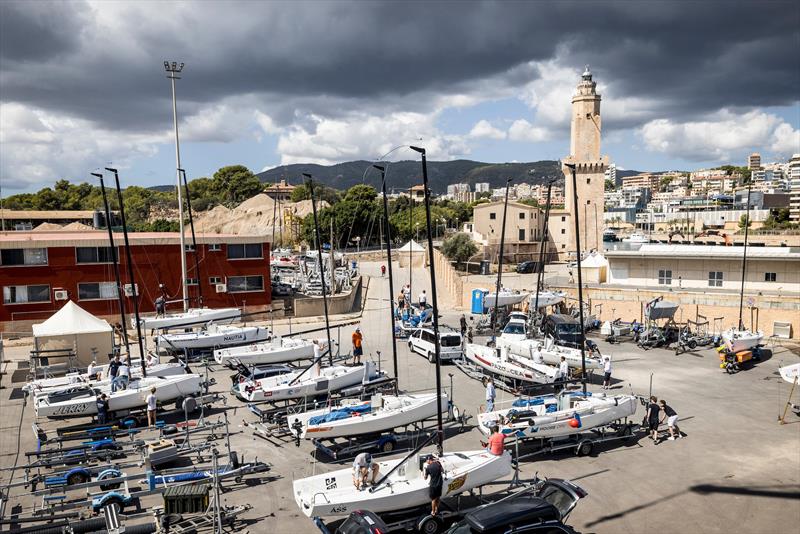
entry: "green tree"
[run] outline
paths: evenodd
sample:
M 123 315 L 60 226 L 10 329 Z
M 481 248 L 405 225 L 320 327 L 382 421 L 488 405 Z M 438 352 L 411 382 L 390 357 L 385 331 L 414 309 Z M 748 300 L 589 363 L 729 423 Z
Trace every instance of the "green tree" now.
M 469 260 L 472 256 L 476 254 L 478 250 L 477 246 L 468 234 L 464 233 L 457 233 L 444 241 L 442 245 L 442 252 L 449 260 L 460 264 Z
M 607 191 L 612 191 L 616 189 L 616 185 L 615 185 L 614 181 L 610 180 L 611 179 L 606 179 L 605 181 L 604 190 Z
M 747 227 L 751 227 L 752 225 L 752 221 L 750 221 L 748 215 L 743 214 L 740 218 L 738 223 L 739 229 L 743 230 Z
M 313 186 L 315 197 L 318 201 L 323 200 L 332 205 L 336 203 L 340 200 L 340 195 L 336 190 L 326 186 L 320 182 L 314 180 Z M 306 183 L 298 184 L 293 191 L 290 200 L 293 202 L 298 202 L 310 199 L 309 191 Z
M 237 204 L 261 192 L 263 189 L 262 185 L 256 176 L 248 169 L 244 166 L 240 165 L 223 167 L 216 171 L 212 179 L 211 188 L 214 194 L 220 199 L 224 199 L 226 203 L 232 206 Z

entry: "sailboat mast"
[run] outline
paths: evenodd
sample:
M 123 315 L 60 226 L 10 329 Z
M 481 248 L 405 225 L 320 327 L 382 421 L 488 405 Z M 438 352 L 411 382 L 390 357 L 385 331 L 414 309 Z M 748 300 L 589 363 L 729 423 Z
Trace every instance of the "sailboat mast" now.
M 373 167 L 381 172 L 382 194 L 383 206 L 384 210 L 383 219 L 386 229 L 386 240 L 387 260 L 389 279 L 389 300 L 390 322 L 392 341 L 392 348 L 394 373 L 396 384 L 399 384 L 399 379 L 397 347 L 395 332 L 394 297 L 393 274 L 391 248 L 391 237 L 388 213 L 388 202 L 386 190 L 385 173 L 385 166 L 373 165 Z
M 127 354 L 127 363 L 129 367 L 131 363 L 129 340 L 127 334 L 126 319 L 126 311 L 118 259 L 111 226 L 111 216 L 102 174 L 96 173 L 90 173 L 94 176 L 99 178 L 105 213 L 106 225 L 110 244 L 111 256 L 114 272 L 121 318 L 121 331 L 123 340 Z
M 184 63 L 180 63 L 179 65 L 175 62 L 170 63 L 165 61 L 164 64 L 171 82 L 173 110 L 173 117 L 175 140 L 176 166 L 177 194 L 179 217 L 179 232 L 181 267 L 181 280 L 183 311 L 188 311 L 188 292 L 186 283 L 187 279 L 186 251 L 185 244 L 185 236 L 183 220 L 183 207 L 181 177 L 180 171 L 181 165 L 179 143 L 176 95 L 175 81 L 180 78 L 178 75 L 184 67 Z
M 410 245 L 414 238 L 413 227 L 413 186 L 409 190 L 409 232 L 410 236 L 409 241 L 409 288 L 409 292 L 408 296 L 410 305 L 413 300 L 412 285 L 412 261 L 413 247 Z
M 538 315 L 538 311 L 539 295 L 543 285 L 544 279 L 544 271 L 545 249 L 548 242 L 548 229 L 549 215 L 551 204 L 551 194 L 553 182 L 552 179 L 548 184 L 547 195 L 542 232 L 540 243 L 539 258 L 537 269 L 537 285 L 535 298 L 534 313 Z
M 512 179 L 507 179 L 504 204 L 502 225 L 500 242 L 498 264 L 498 274 L 496 282 L 495 300 L 493 312 L 491 315 L 491 327 L 493 339 L 496 337 L 496 330 L 498 314 L 498 309 L 499 295 L 501 287 L 501 282 L 503 263 L 505 233 L 506 225 L 509 190 Z
M 330 330 L 328 306 L 324 276 L 324 271 L 322 254 L 321 239 L 316 206 L 314 196 L 312 175 L 304 172 L 303 176 L 307 178 L 307 184 L 311 201 L 314 224 L 316 245 L 318 254 L 318 263 L 320 274 L 325 319 L 326 331 L 328 346 L 329 364 L 332 365 L 333 361 L 333 353 L 332 340 Z M 334 278 L 332 272 L 332 280 Z M 331 249 L 331 254 L 334 252 Z
M 742 262 L 742 267 L 741 269 L 742 273 L 740 294 L 739 315 L 739 319 L 738 324 L 739 330 L 744 330 L 743 317 L 743 301 L 746 271 L 747 248 L 750 222 L 749 218 L 752 184 L 752 179 L 748 185 L 747 205 L 746 207 L 744 248 Z
M 180 168 L 183 178 L 183 182 L 186 194 L 186 201 L 189 219 L 192 243 L 194 252 L 195 268 L 195 273 L 197 278 L 198 296 L 199 307 L 203 307 L 202 280 L 199 264 L 199 250 L 197 246 L 196 237 L 193 221 L 193 216 L 190 197 L 190 192 L 185 170 Z
M 436 375 L 436 384 L 437 398 L 440 398 L 442 393 L 440 358 L 440 347 L 438 315 L 438 303 L 436 285 L 434 254 L 432 235 L 430 204 L 430 192 L 428 184 L 428 180 L 426 158 L 426 150 L 422 148 L 411 146 L 411 149 L 421 154 L 422 160 L 423 179 L 424 195 L 428 249 L 431 290 L 432 311 L 434 339 Z M 441 410 L 437 410 L 437 446 L 439 454 L 443 454 L 443 420 Z
M 585 328 L 583 304 L 583 292 L 581 262 L 581 251 L 579 218 L 576 170 L 576 164 L 564 164 L 571 169 L 573 190 L 573 204 L 575 221 L 574 226 L 576 247 L 577 263 L 577 271 L 579 315 L 580 346 L 582 367 L 581 368 L 581 380 L 583 392 L 585 396 L 587 391 L 586 384 L 586 370 L 585 347 Z

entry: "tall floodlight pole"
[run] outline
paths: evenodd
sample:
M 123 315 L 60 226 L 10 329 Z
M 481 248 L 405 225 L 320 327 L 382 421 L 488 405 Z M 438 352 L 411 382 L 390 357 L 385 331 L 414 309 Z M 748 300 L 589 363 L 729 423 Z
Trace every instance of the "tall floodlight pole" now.
M 121 319 L 121 333 L 127 354 L 127 363 L 129 367 L 131 363 L 130 348 L 126 325 L 126 310 L 120 272 L 117 251 L 114 241 L 113 232 L 111 226 L 111 214 L 105 188 L 102 174 L 98 173 L 89 173 L 93 176 L 99 179 L 103 202 L 107 229 L 116 284 L 117 286 L 117 293 Z
M 428 184 L 427 166 L 426 159 L 426 150 L 420 147 L 410 146 L 409 148 L 421 154 L 423 177 L 424 199 L 425 206 L 427 235 L 431 289 L 435 355 L 436 375 L 436 384 L 437 396 L 441 396 L 442 388 L 441 384 L 440 351 L 438 302 L 436 286 L 434 252 L 432 234 L 430 204 L 430 192 Z M 441 410 L 437 410 L 437 445 L 439 454 L 443 454 L 443 422 Z
M 572 176 L 574 216 L 575 220 L 574 225 L 577 258 L 579 315 L 580 327 L 580 346 L 582 366 L 581 382 L 584 395 L 586 394 L 586 373 L 585 350 L 585 327 L 583 305 L 583 292 L 581 262 L 581 253 L 579 217 L 577 187 L 576 168 L 576 164 L 565 164 L 571 171 Z
M 499 294 L 501 287 L 501 281 L 503 264 L 504 246 L 508 201 L 510 185 L 512 178 L 508 178 L 506 186 L 503 215 L 499 253 L 498 274 L 496 282 L 496 287 L 494 309 L 491 318 L 491 327 L 493 339 L 496 337 L 496 331 L 498 311 Z
M 389 279 L 389 300 L 390 322 L 392 337 L 392 345 L 394 372 L 395 380 L 399 383 L 397 347 L 395 334 L 394 297 L 393 274 L 392 266 L 391 245 L 391 236 L 388 213 L 388 202 L 386 190 L 385 173 L 385 166 L 373 165 L 373 167 L 381 172 L 382 194 L 384 213 L 383 219 L 386 229 L 386 241 L 387 259 Z
M 180 224 L 179 236 L 181 252 L 181 281 L 183 305 L 184 312 L 188 310 L 189 298 L 188 300 L 187 277 L 187 270 L 183 214 L 182 187 L 180 169 L 182 168 L 180 157 L 176 96 L 175 81 L 179 78 L 185 63 L 170 62 L 165 61 L 164 64 L 165 69 L 171 82 L 173 111 L 173 116 L 175 139 L 176 167 L 177 197 L 179 212 L 179 226 Z
M 134 315 L 136 326 L 138 343 L 140 354 L 140 363 L 143 377 L 146 377 L 146 360 L 145 356 L 139 311 L 138 294 L 134 277 L 132 256 L 129 241 L 123 199 L 117 169 L 111 168 L 104 168 L 115 175 L 115 184 L 120 210 L 120 216 L 122 220 L 123 235 L 125 247 L 127 269 L 130 282 L 134 311 Z
M 748 190 L 746 211 L 745 220 L 745 231 L 744 246 L 742 264 L 742 274 L 740 294 L 739 317 L 739 324 L 738 326 L 739 330 L 744 330 L 743 317 L 743 304 L 746 268 L 747 250 L 749 229 L 750 223 L 749 217 L 752 186 L 752 178 L 748 185 Z M 750 328 L 753 328 L 752 323 Z
M 328 307 L 325 282 L 320 231 L 314 194 L 312 175 L 308 173 L 302 173 L 307 180 L 306 184 L 308 188 L 311 201 L 314 224 L 315 232 L 315 237 L 318 255 L 318 264 L 320 272 L 320 279 L 322 288 L 322 292 L 325 320 L 327 339 L 328 344 L 329 364 L 332 365 L 333 361 L 333 350 L 330 329 Z M 333 285 L 335 276 L 333 269 L 331 272 L 331 281 Z M 331 245 L 331 256 L 333 253 L 333 249 Z
M 412 285 L 413 276 L 412 273 L 412 258 L 413 248 L 411 244 L 414 238 L 413 229 L 413 187 L 409 187 L 409 234 L 410 234 L 408 246 L 409 246 L 409 292 L 408 296 L 410 305 L 413 300 Z

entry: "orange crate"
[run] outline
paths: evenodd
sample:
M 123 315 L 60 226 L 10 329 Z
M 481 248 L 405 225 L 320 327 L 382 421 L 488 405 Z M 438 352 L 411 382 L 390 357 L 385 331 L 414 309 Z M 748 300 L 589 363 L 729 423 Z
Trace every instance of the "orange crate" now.
M 747 350 L 749 351 L 741 351 L 737 353 L 736 354 L 736 359 L 738 363 L 742 363 L 748 361 L 752 359 L 752 351 Z

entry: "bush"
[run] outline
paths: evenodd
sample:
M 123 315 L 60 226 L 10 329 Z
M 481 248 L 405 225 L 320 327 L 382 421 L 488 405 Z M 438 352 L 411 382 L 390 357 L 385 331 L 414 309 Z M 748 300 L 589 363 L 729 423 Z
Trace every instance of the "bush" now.
M 460 264 L 469 260 L 472 256 L 476 254 L 478 250 L 477 246 L 470 236 L 464 233 L 457 233 L 444 241 L 441 248 L 442 252 L 449 260 Z

